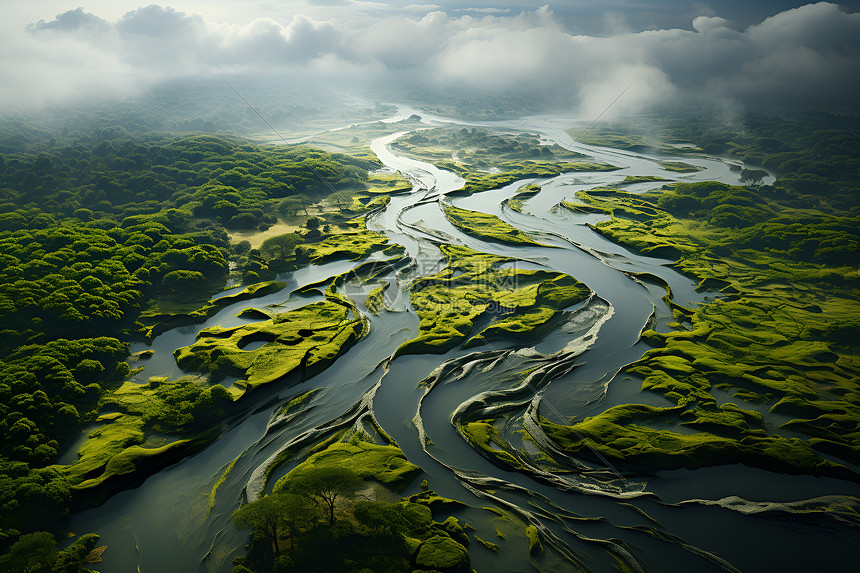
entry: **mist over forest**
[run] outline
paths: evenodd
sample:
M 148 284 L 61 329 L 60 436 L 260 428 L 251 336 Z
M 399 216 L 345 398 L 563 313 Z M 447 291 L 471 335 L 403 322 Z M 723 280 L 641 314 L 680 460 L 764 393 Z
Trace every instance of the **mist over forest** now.
M 634 84 L 611 112 L 621 115 L 657 106 L 700 105 L 706 109 L 771 111 L 804 109 L 855 112 L 860 74 L 860 17 L 846 4 L 823 3 L 765 8 L 765 2 L 745 11 L 732 3 L 696 11 L 681 3 L 639 9 L 596 5 L 521 9 L 517 6 L 478 9 L 461 6 L 322 2 L 265 8 L 252 2 L 133 6 L 99 5 L 62 11 L 56 3 L 12 4 L 4 21 L 0 67 L 7 79 L 0 91 L 2 109 L 31 112 L 70 107 L 74 110 L 131 99 L 140 114 L 148 101 L 182 114 L 181 101 L 193 92 L 201 117 L 238 105 L 223 84 L 226 79 L 260 106 L 272 100 L 299 108 L 322 96 L 325 102 L 330 94 L 429 105 L 464 103 L 509 116 L 523 112 L 564 111 L 583 118 L 593 118 L 629 84 Z

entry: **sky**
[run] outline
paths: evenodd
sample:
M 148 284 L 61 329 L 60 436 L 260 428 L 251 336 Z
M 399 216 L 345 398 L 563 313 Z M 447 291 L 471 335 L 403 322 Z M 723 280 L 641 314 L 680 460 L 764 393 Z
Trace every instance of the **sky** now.
M 409 85 L 466 94 L 540 94 L 587 115 L 594 113 L 627 88 L 619 111 L 634 112 L 665 102 L 735 105 L 761 109 L 812 109 L 860 113 L 860 0 L 841 4 L 759 0 L 683 2 L 672 0 L 570 0 L 538 6 L 510 0 L 487 3 L 439 0 L 386 1 L 364 0 L 246 0 L 168 1 L 158 4 L 120 0 L 31 1 L 3 0 L 0 14 L 0 111 L 73 104 L 98 98 L 133 96 L 160 82 L 178 79 L 230 77 L 240 74 L 310 78 L 346 89 L 354 85 Z

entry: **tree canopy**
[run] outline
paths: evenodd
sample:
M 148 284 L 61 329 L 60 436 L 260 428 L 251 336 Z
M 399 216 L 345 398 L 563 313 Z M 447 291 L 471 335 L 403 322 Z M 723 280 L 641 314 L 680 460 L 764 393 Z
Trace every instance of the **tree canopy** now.
M 288 492 L 309 496 L 327 510 L 330 526 L 335 523 L 335 508 L 338 500 L 350 497 L 355 493 L 362 481 L 358 474 L 349 468 L 333 466 L 323 466 L 312 471 L 304 472 L 297 475 L 289 482 Z

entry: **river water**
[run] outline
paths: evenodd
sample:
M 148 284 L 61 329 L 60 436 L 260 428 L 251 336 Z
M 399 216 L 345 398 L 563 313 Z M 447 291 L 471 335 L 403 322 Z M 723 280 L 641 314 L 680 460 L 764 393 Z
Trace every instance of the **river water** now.
M 602 481 L 566 475 L 563 488 L 529 473 L 502 470 L 463 440 L 450 421 L 453 412 L 482 392 L 512 393 L 507 375 L 533 364 L 512 344 L 397 358 L 386 368 L 379 366 L 401 343 L 417 335 L 418 319 L 410 310 L 407 289 L 411 278 L 437 272 L 443 265 L 437 243 L 454 241 L 480 251 L 518 258 L 520 268 L 546 268 L 574 275 L 601 297 L 571 310 L 571 319 L 546 336 L 520 345 L 535 347 L 542 365 L 567 360 L 572 368 L 548 380 L 512 406 L 504 430 L 505 438 L 523 448 L 521 433 L 530 400 L 539 390 L 541 414 L 556 422 L 591 415 L 621 403 L 669 404 L 661 396 L 639 393 L 639 383 L 614 375 L 646 350 L 637 336 L 653 312 L 661 330 L 672 317 L 662 299 L 664 287 L 634 281 L 626 272 L 648 272 L 665 280 L 679 304 L 693 307 L 715 293 L 696 293 L 693 282 L 666 265 L 672 261 L 639 255 L 602 238 L 585 225 L 602 218 L 553 208 L 562 200 L 572 200 L 577 190 L 618 183 L 627 175 L 655 175 L 680 180 L 717 180 L 736 184 L 739 173 L 719 158 L 654 156 L 574 143 L 564 129 L 572 124 L 570 118 L 540 116 L 509 122 L 471 123 L 467 125 L 538 132 L 544 140 L 621 167 L 613 172 L 571 173 L 537 181 L 542 192 L 524 202 L 521 213 L 503 206 L 527 180 L 467 197 L 444 198 L 465 182 L 453 173 L 393 153 L 387 144 L 408 131 L 379 138 L 370 146 L 385 166 L 414 180 L 414 191 L 393 196 L 386 209 L 368 218 L 368 226 L 407 248 L 412 267 L 379 278 L 391 284 L 385 294 L 392 311 L 370 317 L 371 332 L 325 371 L 310 380 L 286 382 L 283 389 L 262 394 L 255 410 L 231 422 L 223 436 L 203 451 L 152 476 L 136 489 L 119 493 L 99 507 L 72 517 L 72 532 L 98 532 L 109 548 L 98 567 L 101 572 L 139 571 L 145 573 L 228 572 L 232 556 L 241 554 L 248 535 L 230 526 L 230 515 L 242 500 L 267 488 L 260 476 L 276 454 L 289 446 L 313 442 L 314 431 L 347 413 L 362 397 L 382 428 L 398 443 L 410 461 L 422 467 L 433 490 L 473 506 L 458 515 L 488 540 L 506 525 L 480 507 L 500 507 L 524 520 L 533 519 L 557 539 L 557 549 L 532 563 L 517 527 L 510 530 L 497 555 L 473 542 L 469 553 L 478 572 L 517 571 L 617 570 L 623 561 L 631 570 L 676 571 L 843 569 L 860 555 L 858 540 L 844 537 L 844 531 L 811 522 L 758 518 L 715 507 L 667 505 L 690 499 L 718 499 L 732 494 L 754 501 L 793 501 L 829 494 L 860 495 L 856 485 L 831 479 L 780 475 L 742 466 L 666 471 L 653 476 Z M 246 306 L 284 311 L 315 300 L 292 293 L 295 289 L 345 272 L 360 263 L 339 261 L 306 267 L 282 277 L 289 285 L 283 291 L 225 308 L 204 324 L 167 331 L 152 342 L 153 355 L 137 378 L 182 374 L 171 357 L 174 348 L 190 344 L 201 327 L 251 322 L 235 316 Z M 496 215 L 549 246 L 541 247 L 508 246 L 466 236 L 447 222 L 440 209 L 440 201 Z M 505 355 L 495 367 L 471 372 L 459 381 L 442 380 L 429 392 L 417 385 L 445 361 L 471 361 L 487 351 Z M 272 425 L 273 414 L 291 395 L 319 389 L 307 411 L 286 425 Z M 703 167 L 701 172 L 679 175 L 664 171 L 658 162 L 675 159 Z M 347 293 L 360 303 L 371 286 L 347 285 Z M 425 127 L 452 123 L 447 118 L 424 116 Z M 269 485 L 291 468 L 298 460 L 273 472 Z M 417 415 L 427 439 L 423 439 L 413 420 Z M 213 498 L 211 490 L 229 467 Z M 634 185 L 629 190 L 646 190 L 649 185 Z

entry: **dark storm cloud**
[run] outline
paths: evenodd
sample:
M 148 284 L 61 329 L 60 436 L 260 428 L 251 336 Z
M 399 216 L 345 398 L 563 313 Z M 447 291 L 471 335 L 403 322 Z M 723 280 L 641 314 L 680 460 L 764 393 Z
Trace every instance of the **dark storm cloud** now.
M 860 15 L 832 3 L 816 3 L 773 12 L 749 25 L 745 20 L 762 8 L 729 1 L 725 13 L 708 6 L 668 1 L 604 4 L 617 10 L 601 13 L 601 32 L 587 33 L 571 23 L 578 8 L 582 14 L 596 14 L 596 2 L 566 2 L 559 13 L 548 6 L 522 11 L 517 3 L 504 1 L 481 7 L 471 3 L 346 2 L 339 8 L 331 1 L 304 6 L 313 17 L 299 13 L 278 20 L 266 17 L 241 24 L 214 21 L 203 15 L 152 5 L 129 11 L 112 23 L 79 8 L 31 26 L 22 44 L 7 43 L 31 60 L 27 69 L 21 58 L 0 58 L 3 69 L 20 78 L 42 71 L 40 87 L 50 83 L 46 78 L 57 74 L 67 80 L 64 88 L 83 92 L 92 86 L 110 90 L 112 78 L 121 78 L 125 87 L 168 78 L 238 71 L 264 71 L 268 74 L 300 70 L 337 76 L 362 76 L 377 83 L 406 80 L 464 92 L 499 89 L 552 95 L 556 101 L 593 114 L 634 80 L 634 85 L 619 104 L 618 111 L 630 111 L 674 99 L 736 102 L 740 104 L 858 110 L 857 96 L 860 85 Z M 641 18 L 674 9 L 687 14 L 684 26 L 643 30 Z M 61 97 L 64 89 L 49 92 Z

